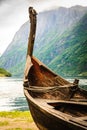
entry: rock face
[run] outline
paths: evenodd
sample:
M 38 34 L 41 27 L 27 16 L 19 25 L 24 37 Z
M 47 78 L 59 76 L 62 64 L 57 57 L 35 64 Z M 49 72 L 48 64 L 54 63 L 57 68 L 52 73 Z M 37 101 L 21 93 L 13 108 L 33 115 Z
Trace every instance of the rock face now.
M 34 55 L 47 65 L 56 72 L 64 76 L 83 76 L 87 75 L 86 69 L 87 64 L 85 59 L 87 54 L 86 55 L 87 45 L 87 37 L 86 39 L 87 33 L 87 15 L 85 15 L 87 12 L 87 7 L 75 6 L 74 7 L 68 8 L 61 7 L 55 10 L 48 11 L 44 12 L 38 14 L 37 19 L 37 27 L 35 43 L 34 50 Z M 18 31 L 15 35 L 12 41 L 5 52 L 0 59 L 0 66 L 5 68 L 9 70 L 13 75 L 22 76 L 23 76 L 23 74 L 25 63 L 27 46 L 29 29 L 29 22 L 26 22 Z

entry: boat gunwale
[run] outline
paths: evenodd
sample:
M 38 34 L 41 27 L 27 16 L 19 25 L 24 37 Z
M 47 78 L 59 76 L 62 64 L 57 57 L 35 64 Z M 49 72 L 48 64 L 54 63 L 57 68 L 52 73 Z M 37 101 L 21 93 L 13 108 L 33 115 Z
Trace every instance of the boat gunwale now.
M 43 104 L 44 102 L 39 103 L 41 102 L 37 101 L 40 100 L 38 97 L 38 100 L 37 99 L 32 96 L 30 96 L 34 93 L 24 88 L 24 93 L 26 98 L 28 102 L 28 105 L 30 105 L 30 109 L 32 116 L 33 116 L 32 112 L 36 112 L 35 111 L 35 109 L 33 109 L 33 107 L 37 109 L 36 110 L 37 110 L 42 114 L 46 115 L 48 117 L 46 118 L 51 117 L 51 119 L 55 119 L 53 120 L 57 122 L 57 123 L 61 123 L 61 125 L 64 124 L 65 126 L 65 127 L 69 128 L 73 129 L 71 128 L 77 127 L 74 129 L 79 128 L 82 130 L 87 128 L 84 124 L 84 121 L 81 125 L 80 121 L 78 124 L 78 119 L 75 119 L 77 117 L 73 118 L 75 117 L 69 114 L 65 113 L 63 113 L 63 112 L 59 110 L 53 109 L 54 107 L 49 105 L 49 103 L 48 105 L 46 101 L 45 104 Z M 69 84 L 71 83 L 62 77 L 56 74 L 41 62 L 35 57 L 33 55 L 33 47 L 35 39 L 36 27 L 37 16 L 36 18 L 37 12 L 32 8 L 34 7 L 30 7 L 29 10 L 30 16 L 29 14 L 31 26 L 30 27 L 30 36 L 28 42 L 27 56 L 27 60 L 24 78 L 24 86 L 26 82 L 27 83 L 27 87 L 31 87 L 28 85 L 34 85 L 31 83 L 32 81 L 31 79 L 31 82 L 29 82 L 29 77 L 31 73 L 29 73 L 31 69 L 32 73 L 33 72 L 32 70 L 36 69 L 32 67 L 35 67 L 34 62 L 36 62 L 35 64 L 39 65 L 35 68 L 37 69 L 38 68 L 42 70 L 42 69 L 46 71 L 47 70 L 51 75 L 49 76 L 56 77 L 58 76 L 58 80 L 63 80 L 63 85 L 65 84 Z M 69 100 L 73 94 L 72 92 L 72 95 L 70 95 Z M 35 85 L 39 86 L 37 84 L 39 83 L 35 82 L 33 83 L 38 83 Z M 40 79 L 39 77 L 41 76 L 38 76 L 38 80 Z M 60 84 L 62 82 L 58 82 L 60 86 Z M 77 84 L 76 82 L 79 82 L 77 81 L 75 82 L 73 82 Z M 33 76 L 37 76 L 37 72 L 36 75 Z M 50 86 L 49 83 L 48 86 Z M 34 80 L 36 81 L 35 78 Z M 39 85 L 41 85 L 40 83 Z M 34 116 L 35 118 L 35 115 Z M 73 120 L 74 119 L 74 122 Z M 43 126 L 44 128 L 44 125 Z M 58 126 L 57 127 L 58 129 Z
M 58 119 L 62 121 L 60 122 L 62 122 L 66 124 L 67 123 L 69 123 L 69 126 L 71 124 L 72 125 L 76 125 L 74 126 L 80 127 L 86 129 L 87 127 L 87 126 L 85 126 L 83 120 L 81 123 L 77 122 L 82 120 L 78 120 L 79 118 L 77 120 L 77 117 L 74 118 L 74 117 L 68 114 L 62 112 L 58 110 L 52 109 L 52 107 L 46 108 L 46 106 L 42 106 L 37 100 L 36 98 L 36 100 L 29 94 L 28 89 L 27 91 L 24 87 L 24 93 L 26 97 L 27 98 L 29 103 L 33 104 L 35 107 L 36 108 L 43 112 L 49 113 L 47 114 L 50 116 L 54 116 L 54 117 L 57 121 Z M 72 120 L 73 118 L 74 120 L 75 121 Z M 80 124 L 82 123 L 83 121 L 83 124 Z M 49 106 L 48 103 L 47 105 Z

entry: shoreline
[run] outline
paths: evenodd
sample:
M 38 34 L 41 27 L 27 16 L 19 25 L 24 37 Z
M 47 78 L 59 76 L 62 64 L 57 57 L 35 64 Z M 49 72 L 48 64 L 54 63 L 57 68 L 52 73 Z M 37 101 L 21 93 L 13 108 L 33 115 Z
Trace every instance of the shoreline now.
M 9 112 L 5 111 L 0 111 L 0 130 L 38 130 L 38 129 L 35 123 L 34 122 L 32 117 L 29 111 L 7 111 Z

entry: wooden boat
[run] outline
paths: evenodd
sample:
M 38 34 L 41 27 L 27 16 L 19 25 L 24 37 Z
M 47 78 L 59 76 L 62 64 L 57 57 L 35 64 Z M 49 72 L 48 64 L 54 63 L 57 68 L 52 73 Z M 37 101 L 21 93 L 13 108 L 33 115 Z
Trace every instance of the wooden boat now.
M 87 92 L 79 87 L 77 78 L 74 82 L 75 83 L 71 83 L 53 72 L 37 59 L 32 55 L 33 51 L 33 46 L 35 37 L 36 25 L 36 16 L 37 14 L 35 10 L 31 7 L 29 8 L 30 18 L 30 35 L 28 43 L 27 57 L 26 62 L 24 78 L 24 93 L 26 97 L 29 107 L 29 109 L 35 122 L 37 126 L 40 130 L 65 130 L 63 129 L 70 130 L 87 130 Z

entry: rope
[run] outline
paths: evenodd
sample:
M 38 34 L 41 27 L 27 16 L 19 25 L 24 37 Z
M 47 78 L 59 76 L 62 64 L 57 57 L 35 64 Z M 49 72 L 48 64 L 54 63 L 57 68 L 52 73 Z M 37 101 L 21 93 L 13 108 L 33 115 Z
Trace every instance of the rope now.
M 75 90 L 76 85 L 71 84 L 67 84 L 69 85 L 60 86 L 46 87 L 35 87 L 37 86 L 24 87 L 26 89 L 30 91 L 40 93 L 44 93 L 53 92 L 59 89 L 59 90 L 62 89 L 67 88 L 72 90 L 74 88 Z

